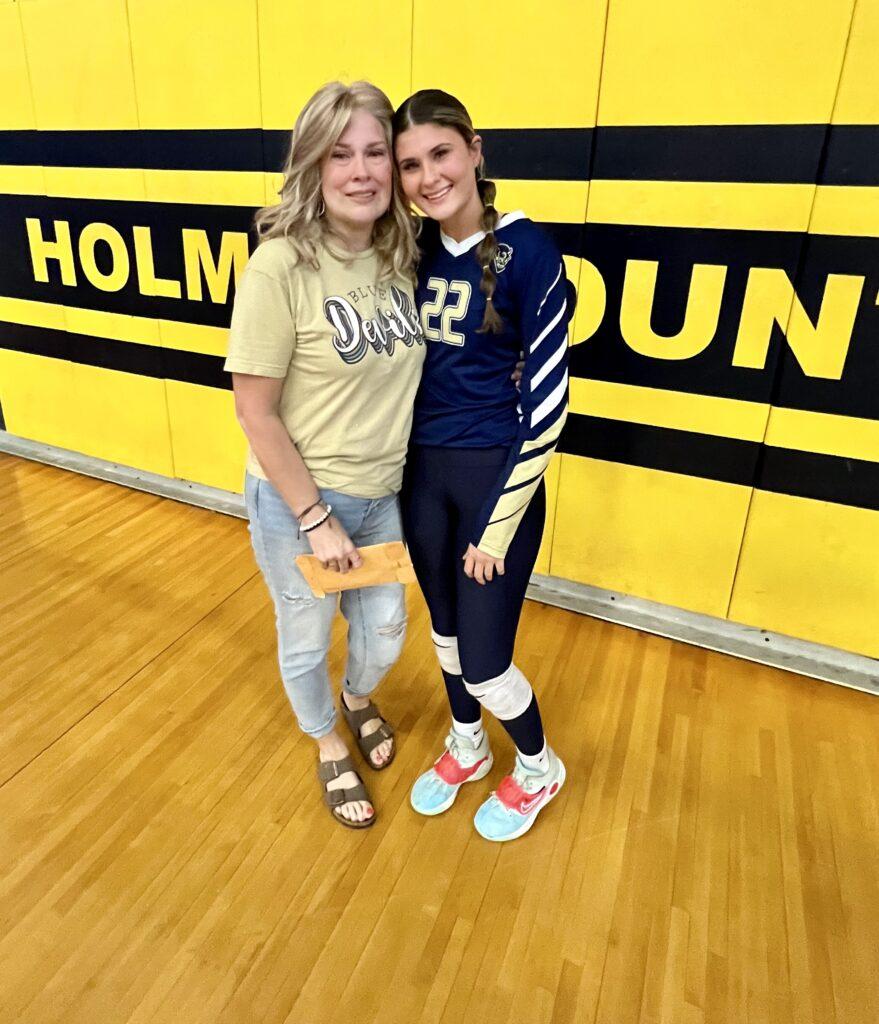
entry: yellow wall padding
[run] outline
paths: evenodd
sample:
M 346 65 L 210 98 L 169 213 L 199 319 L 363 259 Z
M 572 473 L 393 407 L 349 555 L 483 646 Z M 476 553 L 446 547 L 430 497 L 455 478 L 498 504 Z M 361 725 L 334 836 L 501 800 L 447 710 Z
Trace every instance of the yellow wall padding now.
M 704 3 L 699 0 L 668 0 L 660 4 L 647 0 L 610 0 L 598 119 L 601 125 L 707 125 L 827 123 L 832 109 L 855 0 L 838 0 L 833 4 L 804 5 L 795 0 L 771 0 L 765 3 Z
M 539 6 L 516 0 L 490 11 L 461 0 L 376 0 L 365 23 L 362 3 L 303 0 L 190 0 L 0 0 L 0 411 L 9 432 L 153 472 L 240 492 L 245 446 L 222 365 L 234 287 L 254 243 L 248 233 L 254 208 L 276 201 L 288 133 L 303 102 L 326 80 L 369 78 L 397 104 L 418 87 L 442 87 L 464 100 L 484 138 L 489 173 L 498 181 L 498 208 L 523 209 L 558 242 L 580 299 L 570 330 L 571 412 L 558 450 L 546 472 L 548 515 L 537 571 L 878 656 L 873 610 L 879 603 L 879 406 L 875 385 L 879 304 L 879 99 L 873 74 L 879 42 L 879 4 L 674 0 L 551 0 Z
M 879 638 L 874 611 L 879 604 L 879 503 L 865 508 L 757 490 L 750 508 L 729 614 L 731 619 L 879 658 Z M 836 464 L 845 466 L 853 477 L 879 465 L 879 413 L 868 419 L 849 406 L 842 415 L 781 406 L 771 410 L 765 441 L 773 452 L 792 449 L 834 457 L 825 464 L 828 477 Z M 831 120 L 834 125 L 875 125 L 879 120 L 879 97 L 875 85 L 875 55 L 879 46 L 879 4 L 857 3 Z M 820 183 L 809 230 L 819 245 L 832 211 L 836 211 L 835 223 L 851 234 L 879 238 L 879 188 L 859 187 L 842 188 Z M 861 321 L 855 327 L 843 325 L 826 340 L 819 354 L 837 364 L 825 372 L 840 379 L 861 377 L 864 390 L 875 388 L 877 362 L 875 320 Z M 859 364 L 853 364 L 850 356 L 856 337 L 835 361 L 833 355 L 855 330 L 872 354 Z M 863 304 L 879 315 L 875 271 L 863 296 Z M 825 167 L 832 170 L 840 143 L 831 131 Z M 803 278 L 819 254 L 815 247 L 807 247 Z M 879 496 L 879 479 L 874 476 L 863 483 Z
M 875 658 L 879 657 L 879 639 L 875 613 L 879 582 L 879 512 L 756 490 L 750 511 L 729 617 L 737 621 L 853 651 Z

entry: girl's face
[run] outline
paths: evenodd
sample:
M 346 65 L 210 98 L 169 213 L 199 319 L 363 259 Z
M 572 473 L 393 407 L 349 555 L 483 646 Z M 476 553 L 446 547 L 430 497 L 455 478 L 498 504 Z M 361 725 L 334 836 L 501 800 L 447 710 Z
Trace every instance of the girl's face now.
M 343 233 L 372 226 L 390 207 L 393 183 L 393 165 L 384 131 L 379 121 L 366 110 L 356 110 L 352 115 L 346 129 L 324 159 L 321 168 L 321 187 L 328 221 Z
M 433 124 L 410 126 L 399 134 L 395 142 L 395 154 L 405 195 L 428 216 L 443 223 L 461 222 L 473 218 L 476 231 L 483 209 L 476 185 L 475 171 L 481 160 L 481 139 L 476 135 L 468 145 L 457 129 Z

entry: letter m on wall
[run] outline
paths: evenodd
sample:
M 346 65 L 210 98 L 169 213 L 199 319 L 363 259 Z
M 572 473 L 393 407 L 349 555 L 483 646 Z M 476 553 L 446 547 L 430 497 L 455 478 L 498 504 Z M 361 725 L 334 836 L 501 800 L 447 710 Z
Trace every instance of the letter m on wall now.
M 242 232 L 222 232 L 219 257 L 215 262 L 206 231 L 198 229 L 182 229 L 187 298 L 199 302 L 203 299 L 202 276 L 203 271 L 211 301 L 221 305 L 227 300 L 233 267 L 236 282 L 243 271 L 249 257 L 247 235 Z

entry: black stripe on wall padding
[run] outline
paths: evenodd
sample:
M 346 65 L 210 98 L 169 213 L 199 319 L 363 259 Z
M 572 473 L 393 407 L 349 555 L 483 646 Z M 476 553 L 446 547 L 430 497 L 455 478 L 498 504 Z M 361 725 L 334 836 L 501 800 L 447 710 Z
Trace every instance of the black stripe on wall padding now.
M 0 326 L 0 348 L 74 362 L 78 364 L 113 370 L 156 379 L 168 379 L 231 391 L 231 375 L 223 370 L 223 358 L 214 356 L 109 339 L 105 339 L 59 330 L 2 322 Z
M 557 450 L 563 453 L 747 486 L 757 485 L 760 489 L 829 502 L 879 510 L 879 463 L 764 447 L 757 443 L 577 414 L 569 415 Z M 223 358 L 87 336 L 55 330 L 0 322 L 0 347 L 4 348 L 159 379 L 168 379 L 231 391 L 231 376 L 222 369 Z
M 68 333 L 64 330 L 2 322 L 0 326 L 0 347 L 6 350 L 36 355 L 63 360 L 67 358 L 67 343 Z M 129 372 L 138 372 L 136 369 Z
M 489 177 L 502 179 L 549 180 L 565 180 L 580 181 L 589 179 L 590 158 L 595 132 L 591 129 L 488 129 L 480 131 Z
M 822 146 L 827 134 L 827 125 L 816 124 L 783 126 L 763 125 L 704 126 L 655 126 L 597 129 L 592 178 L 597 179 L 648 180 L 693 180 L 719 182 L 811 183 L 815 181 Z
M 558 452 L 747 486 L 752 486 L 760 447 L 757 442 L 743 441 L 577 414 L 569 414 L 558 447 Z
M 733 354 L 749 269 L 753 265 L 783 268 L 793 280 L 803 246 L 802 235 L 782 232 L 743 232 L 712 229 L 677 229 L 588 223 L 583 233 L 583 256 L 596 266 L 605 284 L 607 304 L 600 327 L 585 344 L 576 335 L 570 355 L 571 374 L 587 378 L 760 402 L 768 402 L 780 345 L 774 343 L 765 371 L 732 367 Z M 694 263 L 728 266 L 715 335 L 700 354 L 681 360 L 643 356 L 631 348 L 622 337 L 620 312 L 625 280 L 631 260 L 658 261 L 657 280 L 650 317 L 650 327 L 661 336 L 673 336 L 682 330 Z
M 826 145 L 825 163 L 819 179 L 822 184 L 846 186 L 870 186 L 879 184 L 879 125 L 806 125 L 763 125 L 600 127 L 595 132 L 595 155 L 592 172 L 592 179 L 629 180 L 664 180 L 809 184 L 816 181 L 822 149 Z
M 863 275 L 865 279 L 844 366 L 841 381 L 807 376 L 790 351 L 785 349 L 772 400 L 772 404 L 791 408 L 879 420 L 879 278 L 879 239 L 807 235 L 796 286 L 797 293 L 814 323 L 829 274 Z M 776 328 L 775 338 L 781 346 L 780 331 Z
M 825 161 L 820 180 L 822 184 L 850 186 L 879 186 L 879 125 L 831 125 Z
M 565 254 L 583 256 L 597 267 L 605 284 L 607 303 L 602 324 L 588 342 L 571 348 L 571 371 L 573 376 L 773 404 L 821 412 L 879 419 L 875 340 L 879 335 L 879 238 L 808 236 L 799 233 L 687 228 L 666 228 L 592 224 L 543 224 Z M 225 328 L 231 316 L 231 291 L 225 304 L 141 296 L 134 267 L 132 225 L 151 227 L 156 274 L 183 281 L 182 227 L 205 229 L 216 254 L 222 231 L 247 231 L 253 213 L 249 208 L 0 195 L 0 235 L 7 258 L 0 262 L 0 295 Z M 736 337 L 750 267 L 781 267 L 796 284 L 797 294 L 813 324 L 817 320 L 829 273 L 865 277 L 841 381 L 807 377 L 790 353 L 781 328 L 774 326 L 765 369 L 733 367 Z M 627 266 L 631 260 L 657 261 L 659 268 L 650 322 L 657 333 L 670 336 L 681 330 L 694 263 L 724 265 L 727 270 L 717 329 L 703 352 L 686 360 L 671 360 L 639 355 L 622 339 L 620 324 L 620 306 Z M 117 227 L 128 245 L 133 273 L 119 293 L 102 292 L 89 284 L 79 272 L 77 288 L 61 286 L 57 263 L 49 262 L 50 283 L 34 281 L 24 221 L 27 216 L 40 217 L 47 238 L 54 232 L 54 219 L 69 221 L 74 247 L 84 225 L 99 220 Z M 780 379 L 777 372 L 781 358 L 784 362 Z
M 589 223 L 583 233 L 583 255 L 597 267 L 606 285 L 607 305 L 601 326 L 587 342 L 574 345 L 570 352 L 571 372 L 574 376 L 696 394 L 705 394 L 827 413 L 879 419 L 876 340 L 879 335 L 879 238 L 808 236 L 793 233 L 637 227 Z M 765 369 L 733 366 L 736 341 L 750 267 L 785 269 L 809 318 L 816 324 L 829 274 L 863 276 L 864 280 L 841 381 L 806 376 L 790 350 L 780 326 L 773 326 Z M 629 260 L 656 260 L 659 265 L 650 326 L 660 335 L 671 336 L 681 331 L 694 263 L 723 265 L 728 267 L 716 333 L 702 353 L 685 360 L 674 360 L 642 356 L 623 340 L 620 324 L 620 306 Z M 777 391 L 773 391 L 779 360 L 784 360 Z
M 232 376 L 223 369 L 224 358 L 210 355 L 170 349 L 164 349 L 162 353 L 165 375 L 167 379 L 232 391 Z
M 134 168 L 172 170 L 262 171 L 264 167 L 263 132 L 259 129 L 144 129 L 140 130 L 40 131 L 0 131 L 0 164 L 108 168 Z
M 206 204 L 182 204 L 29 196 L 0 195 L 0 237 L 6 258 L 0 261 L 0 296 L 55 303 L 210 326 L 229 327 L 234 289 L 230 290 L 225 304 L 142 295 L 138 287 L 133 245 L 133 225 L 150 227 L 156 276 L 185 281 L 181 228 L 192 228 L 206 231 L 216 258 L 223 231 L 249 233 L 254 212 L 252 208 Z M 71 287 L 62 285 L 58 260 L 48 260 L 49 283 L 34 281 L 26 224 L 28 216 L 40 219 L 44 239 L 55 239 L 54 220 L 69 222 L 73 253 L 77 254 L 77 241 L 85 225 L 95 222 L 107 223 L 121 233 L 127 245 L 131 270 L 128 282 L 118 292 L 107 292 L 91 286 L 77 267 L 77 286 Z M 582 251 L 583 226 L 578 224 L 545 225 L 563 252 L 578 254 Z M 250 232 L 250 248 L 255 245 L 255 236 Z M 109 270 L 109 253 L 103 270 Z
M 788 495 L 879 511 L 879 463 L 762 446 L 756 442 L 717 437 L 649 425 L 636 424 L 571 413 L 566 423 L 558 449 L 561 453 L 746 486 Z
M 184 266 L 181 228 L 206 230 L 216 258 L 223 232 L 249 232 L 254 210 L 247 207 L 180 204 L 0 195 L 0 237 L 5 258 L 0 263 L 0 295 L 210 326 L 229 327 L 234 287 L 230 288 L 225 304 L 212 304 L 203 283 L 204 301 L 193 301 L 184 297 L 178 300 L 141 295 L 138 285 L 133 244 L 133 225 L 150 227 L 156 276 L 184 282 Z M 77 287 L 62 286 L 58 260 L 48 260 L 49 283 L 34 281 L 25 219 L 30 217 L 40 218 L 44 238 L 55 238 L 54 220 L 69 222 L 74 255 L 81 230 L 91 222 L 106 222 L 122 234 L 129 252 L 130 275 L 126 284 L 117 292 L 105 292 L 94 287 L 84 278 L 76 255 Z M 102 244 L 96 251 L 98 259 L 105 258 L 104 272 L 110 269 L 109 254 Z
M 879 463 L 765 446 L 762 450 L 755 486 L 762 490 L 879 511 Z
M 584 181 L 588 179 L 591 148 L 595 130 L 586 128 L 521 128 L 517 129 L 480 129 L 489 177 L 534 180 L 563 180 Z M 290 134 L 282 131 L 265 131 L 266 168 L 273 170 L 281 167 L 286 155 Z
M 1 130 L 0 135 L 0 164 L 12 166 L 43 165 L 44 152 L 51 152 L 43 148 L 40 138 L 42 133 L 32 130 Z M 63 134 L 79 135 L 95 133 L 72 132 Z
M 494 176 L 513 179 L 586 180 L 589 175 L 589 154 L 596 147 L 592 178 L 787 183 L 813 183 L 829 126 L 822 124 L 799 125 L 611 126 L 592 128 L 499 128 L 482 130 L 490 173 Z M 87 131 L 0 131 L 0 165 L 28 165 L 196 170 L 275 171 L 281 168 L 289 141 L 289 131 L 250 129 L 162 129 Z M 879 125 L 832 125 L 821 182 L 836 185 L 879 185 Z

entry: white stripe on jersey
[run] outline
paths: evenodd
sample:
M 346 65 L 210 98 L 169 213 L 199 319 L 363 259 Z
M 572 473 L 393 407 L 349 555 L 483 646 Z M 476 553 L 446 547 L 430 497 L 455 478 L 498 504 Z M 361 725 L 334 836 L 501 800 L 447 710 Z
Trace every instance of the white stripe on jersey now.
M 546 301 L 555 286 L 559 281 L 563 268 L 563 264 L 561 264 L 558 272 L 554 280 L 547 291 L 543 299 L 539 305 L 536 316 L 539 316 Z
M 531 381 L 531 391 L 533 392 L 538 388 L 540 384 L 551 371 L 562 359 L 568 347 L 567 343 L 567 339 L 563 339 L 560 345 L 554 353 L 548 359 Z
M 568 384 L 568 373 L 566 371 L 560 383 L 547 398 L 536 407 L 531 416 L 531 427 L 534 427 L 552 411 L 558 406 L 566 392 Z
M 555 328 L 559 321 L 566 311 L 567 303 L 565 298 L 561 307 L 556 315 L 550 323 L 543 330 L 530 347 L 530 352 L 534 352 L 548 334 Z

